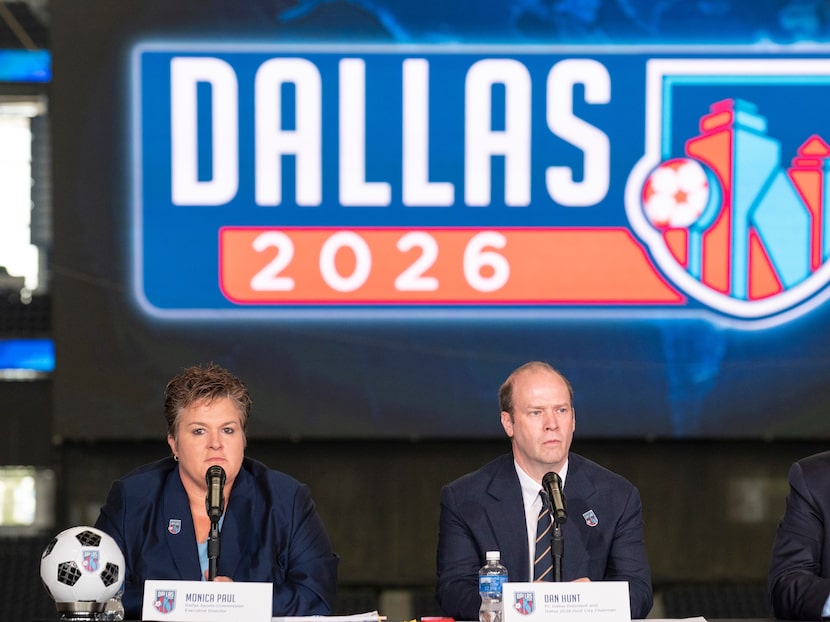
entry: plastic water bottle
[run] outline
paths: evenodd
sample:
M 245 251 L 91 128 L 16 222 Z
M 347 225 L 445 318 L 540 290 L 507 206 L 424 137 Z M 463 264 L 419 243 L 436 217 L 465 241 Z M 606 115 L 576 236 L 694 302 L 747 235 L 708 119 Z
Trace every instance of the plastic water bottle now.
M 481 605 L 479 615 L 480 622 L 502 622 L 503 616 L 503 607 L 502 596 L 503 584 L 508 581 L 508 570 L 500 563 L 500 551 L 487 551 L 486 556 L 486 562 L 479 572 L 479 591 L 481 599 Z

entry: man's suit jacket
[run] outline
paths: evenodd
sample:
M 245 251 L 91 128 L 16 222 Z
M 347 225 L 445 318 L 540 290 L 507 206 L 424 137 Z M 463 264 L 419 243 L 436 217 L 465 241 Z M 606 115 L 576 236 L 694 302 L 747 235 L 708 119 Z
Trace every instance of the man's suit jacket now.
M 227 502 L 220 535 L 221 549 L 218 561 L 218 574 L 239 581 L 273 582 L 273 616 L 328 615 L 335 594 L 338 561 L 306 486 L 285 474 L 270 469 L 260 463 L 245 457 Z M 188 498 L 181 480 L 177 464 L 171 457 L 139 468 L 113 484 L 95 526 L 112 536 L 123 552 L 126 564 L 124 602 L 126 619 L 140 619 L 144 579 L 175 580 L 200 580 L 203 576 L 200 566 L 194 528 Z
M 824 452 L 803 459 L 793 464 L 789 473 L 790 492 L 787 497 L 785 513 L 779 524 L 774 541 L 768 585 L 773 610 L 776 617 L 797 620 L 822 620 L 822 609 L 830 593 L 830 452 Z
M 478 590 L 478 571 L 483 564 L 486 551 L 499 550 L 511 582 L 529 581 L 529 547 L 521 488 L 512 454 L 507 454 L 449 484 L 442 489 L 437 565 L 437 598 L 445 614 L 460 620 L 477 620 L 480 601 Z M 564 488 L 568 517 L 562 528 L 564 544 L 562 575 L 565 581 L 586 577 L 592 580 L 628 580 L 632 618 L 645 618 L 652 606 L 651 576 L 644 544 L 641 502 L 637 489 L 624 478 L 572 452 Z

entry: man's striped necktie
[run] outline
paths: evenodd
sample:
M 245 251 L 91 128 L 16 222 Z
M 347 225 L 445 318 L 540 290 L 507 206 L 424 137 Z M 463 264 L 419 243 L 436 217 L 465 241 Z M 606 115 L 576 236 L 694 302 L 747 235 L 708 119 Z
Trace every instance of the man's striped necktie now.
M 544 491 L 540 491 L 540 495 L 542 499 L 542 507 L 537 519 L 537 530 L 534 563 L 534 581 L 552 581 L 551 534 L 552 524 L 550 506 L 548 498 Z

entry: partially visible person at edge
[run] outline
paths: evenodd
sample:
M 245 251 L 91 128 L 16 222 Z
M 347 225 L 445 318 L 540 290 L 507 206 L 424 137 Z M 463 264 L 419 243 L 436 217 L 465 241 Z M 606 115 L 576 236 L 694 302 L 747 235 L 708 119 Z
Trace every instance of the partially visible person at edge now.
M 339 557 L 334 553 L 307 486 L 244 455 L 251 398 L 245 385 L 227 369 L 212 364 L 190 367 L 174 377 L 166 386 L 164 408 L 171 456 L 140 467 L 113 483 L 95 526 L 114 537 L 126 561 L 125 589 L 122 597 L 126 619 L 141 619 L 144 580 L 206 580 L 208 576 L 207 540 L 211 526 L 206 507 L 206 471 L 214 464 L 225 470 L 225 512 L 219 522 L 221 547 L 215 581 L 273 582 L 273 616 L 329 615 L 335 594 Z
M 474 472 L 463 476 L 442 488 L 437 556 L 437 598 L 445 614 L 461 620 L 477 620 L 479 611 L 478 574 L 488 550 L 499 550 L 511 582 L 533 581 L 537 517 L 542 506 L 542 478 L 549 472 L 556 472 L 562 479 L 568 517 L 562 528 L 564 551 L 562 558 L 562 579 L 566 581 L 628 581 L 631 618 L 645 618 L 652 607 L 653 599 L 650 570 L 644 543 L 642 509 L 638 490 L 624 478 L 579 455 L 569 452 L 575 427 L 572 387 L 565 377 L 545 362 L 529 362 L 514 370 L 499 389 L 501 423 L 513 449 Z M 541 580 L 552 580 L 551 573 Z
M 776 618 L 795 620 L 830 620 L 830 493 L 830 452 L 824 452 L 806 457 L 792 464 L 788 474 L 789 486 L 785 512 L 779 524 L 775 535 L 768 578 L 768 590 L 773 612 Z

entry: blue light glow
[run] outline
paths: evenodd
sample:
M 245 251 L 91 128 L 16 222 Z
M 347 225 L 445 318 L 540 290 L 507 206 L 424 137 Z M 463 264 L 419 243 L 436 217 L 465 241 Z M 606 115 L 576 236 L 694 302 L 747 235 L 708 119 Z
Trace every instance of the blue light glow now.
M 0 50 L 0 82 L 24 82 L 45 83 L 51 80 L 51 56 L 49 52 L 44 50 Z
M 22 370 L 42 372 L 54 372 L 55 363 L 54 342 L 50 339 L 0 339 L 0 370 Z

